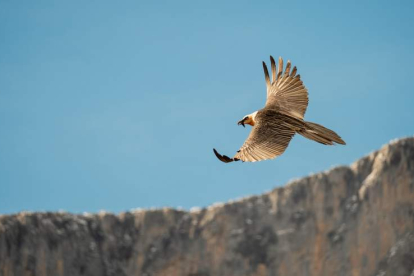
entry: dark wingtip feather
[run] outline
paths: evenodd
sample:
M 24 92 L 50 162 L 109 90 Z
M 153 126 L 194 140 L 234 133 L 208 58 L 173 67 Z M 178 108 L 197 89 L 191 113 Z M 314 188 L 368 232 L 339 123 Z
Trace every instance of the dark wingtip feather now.
M 234 161 L 238 161 L 238 159 L 229 158 L 228 156 L 219 154 L 216 150 L 216 149 L 213 148 L 214 153 L 219 160 L 225 163 L 233 162 Z
M 297 71 L 297 67 L 295 66 L 294 66 L 290 76 L 293 77 L 295 77 Z
M 269 74 L 266 63 L 263 60 L 262 63 L 265 76 L 266 84 L 268 88 L 270 85 L 270 79 Z
M 276 79 L 276 66 L 274 58 L 270 55 L 271 64 L 272 74 L 272 81 L 274 82 Z
M 282 74 L 283 70 L 283 60 L 281 56 L 280 55 L 278 62 L 278 71 L 276 79 L 279 79 Z

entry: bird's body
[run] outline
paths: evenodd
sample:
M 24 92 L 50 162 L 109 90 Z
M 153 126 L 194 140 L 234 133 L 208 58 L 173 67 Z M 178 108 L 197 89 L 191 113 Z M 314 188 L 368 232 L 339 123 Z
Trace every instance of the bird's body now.
M 249 124 L 253 127 L 248 138 L 240 149 L 233 158 L 220 154 L 214 149 L 217 158 L 226 163 L 239 160 L 252 162 L 275 158 L 284 152 L 293 136 L 297 133 L 307 138 L 326 145 L 333 145 L 334 143 L 345 144 L 341 137 L 333 131 L 314 123 L 304 121 L 304 115 L 306 111 L 308 103 L 308 95 L 307 90 L 300 79 L 300 75 L 295 76 L 297 71 L 295 66 L 290 72 L 291 65 L 289 60 L 283 73 L 283 61 L 280 57 L 278 69 L 276 73 L 276 64 L 271 56 L 272 76 L 272 83 L 270 79 L 266 65 L 263 61 L 263 65 L 267 87 L 267 99 L 265 107 L 244 117 L 238 124 L 241 125 Z

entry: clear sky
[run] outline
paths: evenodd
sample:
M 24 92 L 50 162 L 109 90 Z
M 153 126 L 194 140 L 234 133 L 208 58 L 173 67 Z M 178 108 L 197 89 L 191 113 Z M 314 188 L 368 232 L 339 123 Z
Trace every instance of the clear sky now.
M 312 4 L 308 1 L 152 1 L 14 1 L 0 0 L 0 213 L 12 213 L 24 210 L 45 211 L 95 212 L 101 210 L 118 212 L 140 207 L 200 207 L 267 191 L 286 183 L 291 179 L 328 169 L 334 165 L 349 164 L 395 138 L 414 135 L 414 90 L 412 82 L 414 71 L 414 1 L 334 1 Z M 245 115 L 263 107 L 266 95 L 261 61 L 269 61 L 269 55 L 280 56 L 296 65 L 309 92 L 310 99 L 306 120 L 317 122 L 338 132 L 348 142 L 346 146 L 324 146 L 296 135 L 283 155 L 273 161 L 225 164 L 217 160 L 212 151 L 213 146 L 224 154 L 233 155 L 251 131 L 235 124 Z

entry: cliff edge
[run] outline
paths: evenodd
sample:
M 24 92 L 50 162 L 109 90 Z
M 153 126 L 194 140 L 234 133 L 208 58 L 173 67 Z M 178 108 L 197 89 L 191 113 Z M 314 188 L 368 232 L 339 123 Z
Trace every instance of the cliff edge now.
M 183 275 L 187 276 L 246 275 L 313 275 L 317 276 L 348 275 L 405 276 L 414 274 L 414 137 L 394 141 L 351 165 L 336 168 L 300 179 L 265 194 L 189 212 L 169 209 L 133 211 L 115 215 L 107 213 L 77 215 L 66 213 L 24 213 L 0 216 L 0 276 L 42 275 L 118 275 Z

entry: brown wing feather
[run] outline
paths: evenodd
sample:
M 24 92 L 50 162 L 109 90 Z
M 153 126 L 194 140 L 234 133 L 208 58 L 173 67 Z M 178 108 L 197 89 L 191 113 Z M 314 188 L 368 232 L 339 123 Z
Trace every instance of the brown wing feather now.
M 244 161 L 252 162 L 269 159 L 272 159 L 280 155 L 284 152 L 295 133 L 303 127 L 303 123 L 302 121 L 277 112 L 273 110 L 264 109 L 259 111 L 255 119 L 255 125 L 249 135 L 249 136 L 234 158 Z
M 267 73 L 267 68 L 265 68 L 265 73 L 267 85 L 267 95 L 266 108 L 278 110 L 280 112 L 303 120 L 308 104 L 308 93 L 306 88 L 300 79 L 300 75 L 296 75 L 297 70 L 295 66 L 290 73 L 291 65 L 289 60 L 283 73 L 283 59 L 279 57 L 279 65 L 276 75 L 276 66 L 273 57 L 271 57 L 272 69 L 272 82 L 269 86 L 269 74 Z
M 266 85 L 268 90 L 270 89 L 271 85 L 271 84 L 268 71 L 267 67 L 265 63 L 266 62 L 262 62 L 263 67 L 265 76 Z
M 275 61 L 271 55 L 270 57 L 271 61 L 272 77 L 272 81 L 273 83 L 276 79 L 276 66 Z

